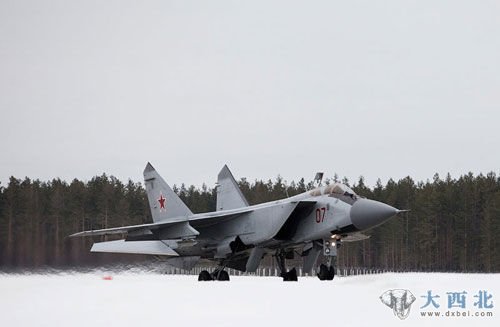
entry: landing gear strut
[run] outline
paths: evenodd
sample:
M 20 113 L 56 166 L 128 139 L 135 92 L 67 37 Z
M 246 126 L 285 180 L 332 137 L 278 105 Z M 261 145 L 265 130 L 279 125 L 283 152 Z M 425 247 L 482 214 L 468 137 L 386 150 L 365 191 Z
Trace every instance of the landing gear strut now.
M 340 247 L 340 242 L 339 240 L 332 242 L 329 240 L 325 240 L 323 243 L 323 255 L 325 259 L 325 263 L 322 263 L 319 268 L 319 271 L 317 275 L 320 280 L 333 280 L 335 275 L 335 270 L 337 255 L 337 248 Z
M 228 281 L 230 280 L 228 272 L 224 270 L 224 267 L 220 269 L 216 269 L 212 274 L 214 280 L 223 281 Z
M 278 267 L 280 270 L 280 275 L 283 279 L 283 281 L 298 281 L 296 269 L 294 268 L 293 268 L 289 271 L 286 270 L 286 263 L 285 265 L 286 257 L 286 252 L 283 250 L 278 250 L 275 256 L 277 261 Z
M 330 264 L 321 264 L 317 275 L 320 280 L 333 280 L 335 275 L 335 270 L 334 265 Z

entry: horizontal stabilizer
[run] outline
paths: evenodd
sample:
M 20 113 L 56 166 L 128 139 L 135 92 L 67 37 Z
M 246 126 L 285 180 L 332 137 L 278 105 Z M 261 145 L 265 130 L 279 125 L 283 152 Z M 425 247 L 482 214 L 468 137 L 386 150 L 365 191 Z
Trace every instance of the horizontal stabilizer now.
M 144 254 L 157 255 L 174 256 L 178 256 L 178 253 L 161 241 L 157 240 L 139 241 L 135 241 L 115 240 L 117 241 L 112 241 L 96 243 L 92 246 L 91 252 L 123 253 L 134 254 Z

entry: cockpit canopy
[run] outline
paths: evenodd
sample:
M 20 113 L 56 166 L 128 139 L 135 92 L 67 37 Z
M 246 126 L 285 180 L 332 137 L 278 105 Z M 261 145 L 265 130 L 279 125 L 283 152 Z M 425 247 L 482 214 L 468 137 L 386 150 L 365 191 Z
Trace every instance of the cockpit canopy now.
M 327 195 L 331 197 L 335 197 L 336 198 L 352 205 L 359 197 L 351 188 L 344 184 L 338 183 L 334 183 L 323 187 L 319 187 L 311 191 L 310 195 L 314 196 Z
M 323 194 L 341 194 L 346 195 L 346 193 L 350 195 L 356 195 L 356 194 L 351 188 L 344 184 L 339 183 L 335 183 L 325 187 Z

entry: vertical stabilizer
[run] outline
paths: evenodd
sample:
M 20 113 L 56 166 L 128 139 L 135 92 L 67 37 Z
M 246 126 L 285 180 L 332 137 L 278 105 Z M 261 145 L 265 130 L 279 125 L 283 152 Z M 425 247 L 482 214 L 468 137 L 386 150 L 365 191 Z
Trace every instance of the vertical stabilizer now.
M 217 195 L 217 211 L 224 210 L 234 209 L 248 206 L 249 205 L 247 201 L 239 188 L 237 183 L 229 169 L 226 164 L 220 172 L 218 176 Z
M 146 188 L 147 196 L 151 211 L 153 221 L 155 222 L 168 220 L 170 218 L 193 215 L 190 210 L 157 172 L 149 162 L 143 172 Z

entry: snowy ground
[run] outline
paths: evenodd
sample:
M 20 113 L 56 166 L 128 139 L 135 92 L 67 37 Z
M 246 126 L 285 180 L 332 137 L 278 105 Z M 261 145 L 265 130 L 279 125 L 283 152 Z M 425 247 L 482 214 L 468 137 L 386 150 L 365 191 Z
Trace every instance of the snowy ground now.
M 230 282 L 197 282 L 197 276 L 164 275 L 148 273 L 111 273 L 105 272 L 47 275 L 0 275 L 0 326 L 216 326 L 334 326 L 415 326 L 430 325 L 449 326 L 500 326 L 500 274 L 427 274 L 423 273 L 385 274 L 337 278 L 331 282 L 323 282 L 311 277 L 301 277 L 298 282 L 282 282 L 280 278 L 270 277 L 232 276 Z M 409 289 L 416 299 L 406 320 L 401 320 L 394 315 L 391 309 L 380 301 L 379 296 L 389 289 Z M 464 312 L 469 312 L 473 316 L 461 317 L 421 317 L 424 311 L 440 311 L 442 316 L 448 311 L 456 312 L 457 308 L 448 309 L 447 292 L 467 292 Z M 494 305 L 492 309 L 478 309 L 474 304 L 479 290 L 485 290 L 491 297 L 485 304 Z M 425 309 L 420 309 L 425 303 L 428 290 L 441 297 L 436 299 L 441 308 L 435 309 L 431 305 Z M 475 313 L 481 314 L 492 312 L 494 317 L 474 317 Z M 104 280 L 104 276 L 112 276 L 112 280 Z

